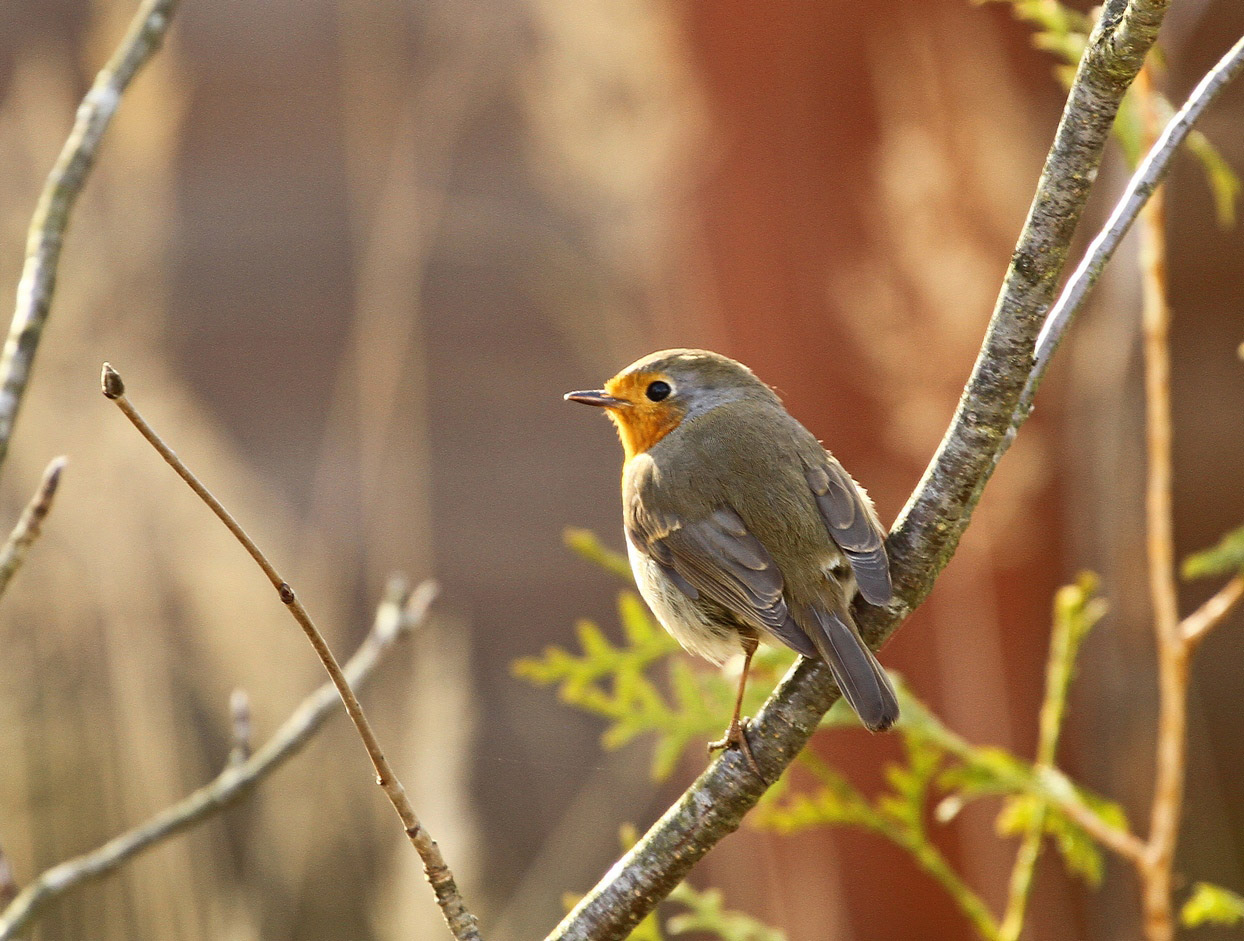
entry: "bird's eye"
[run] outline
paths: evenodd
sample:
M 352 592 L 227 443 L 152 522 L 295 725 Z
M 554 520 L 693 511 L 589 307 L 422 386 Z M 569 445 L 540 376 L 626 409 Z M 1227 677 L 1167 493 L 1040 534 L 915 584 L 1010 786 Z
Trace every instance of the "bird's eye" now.
M 658 380 L 652 382 L 647 386 L 646 393 L 647 398 L 654 402 L 658 402 L 666 398 L 670 395 L 672 390 L 670 385 L 666 382 Z

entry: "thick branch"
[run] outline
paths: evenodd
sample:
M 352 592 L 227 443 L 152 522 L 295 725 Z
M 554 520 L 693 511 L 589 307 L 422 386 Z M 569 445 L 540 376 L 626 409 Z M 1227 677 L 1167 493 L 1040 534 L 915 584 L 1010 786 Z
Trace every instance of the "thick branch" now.
M 7 941 L 20 935 L 52 900 L 85 883 L 106 876 L 138 854 L 220 812 L 243 797 L 305 745 L 335 712 L 339 702 L 333 684 L 326 683 L 305 699 L 267 743 L 244 762 L 231 762 L 215 779 L 133 829 L 113 839 L 97 849 L 63 862 L 41 874 L 16 897 L 0 916 L 0 941 Z M 345 675 L 355 686 L 363 686 L 398 640 L 410 634 L 422 622 L 436 589 L 427 582 L 407 598 L 404 586 L 394 582 L 380 606 L 370 633 L 344 668 Z
M 45 184 L 28 231 L 25 261 L 17 290 L 16 308 L 0 361 L 0 466 L 4 461 L 52 301 L 62 245 L 74 205 L 94 165 L 103 137 L 131 80 L 162 45 L 178 0 L 143 0 L 117 50 L 99 73 L 78 109 L 74 125 Z
M 954 551 L 996 463 L 1033 364 L 1035 344 L 1121 100 L 1155 38 L 1169 0 L 1108 0 L 1083 58 L 974 369 L 947 434 L 888 540 L 897 600 L 884 610 L 857 603 L 855 616 L 872 644 L 879 645 L 926 596 Z M 735 752 L 722 755 L 556 928 L 548 941 L 607 941 L 624 938 L 718 841 L 735 829 L 763 792 L 763 785 Z M 750 725 L 749 742 L 767 780 L 774 780 L 806 743 L 820 718 L 839 695 L 826 668 L 806 659 L 795 666 Z
M 102 374 L 102 389 L 104 396 L 113 401 L 140 433 L 224 524 L 252 557 L 273 585 L 281 601 L 303 631 L 329 676 L 371 760 L 378 784 L 400 818 L 408 838 L 423 862 L 425 875 L 432 888 L 450 931 L 458 941 L 481 941 L 475 917 L 466 907 L 452 873 L 435 841 L 419 820 L 402 784 L 391 767 L 364 711 L 331 649 L 291 587 L 232 515 L 144 419 L 128 399 L 122 377 L 106 362 Z

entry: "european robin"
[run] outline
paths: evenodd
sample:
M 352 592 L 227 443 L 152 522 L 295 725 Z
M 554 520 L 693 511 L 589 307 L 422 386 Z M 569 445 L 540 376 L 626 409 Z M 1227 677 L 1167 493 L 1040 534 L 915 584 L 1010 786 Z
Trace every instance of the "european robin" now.
M 709 748 L 739 747 L 758 773 L 739 715 L 751 660 L 760 640 L 783 643 L 803 655 L 827 663 L 838 686 L 865 726 L 874 731 L 889 728 L 900 715 L 895 694 L 886 674 L 859 635 L 848 606 L 856 590 L 871 604 L 887 604 L 892 594 L 883 530 L 868 495 L 808 430 L 787 412 L 776 394 L 741 363 L 707 350 L 680 349 L 655 352 L 624 368 L 600 390 L 569 392 L 565 399 L 603 408 L 616 426 L 625 454 L 622 482 L 624 524 L 630 562 L 641 594 L 662 625 L 688 650 L 718 664 L 741 650 L 744 661 L 732 720 L 724 738 Z

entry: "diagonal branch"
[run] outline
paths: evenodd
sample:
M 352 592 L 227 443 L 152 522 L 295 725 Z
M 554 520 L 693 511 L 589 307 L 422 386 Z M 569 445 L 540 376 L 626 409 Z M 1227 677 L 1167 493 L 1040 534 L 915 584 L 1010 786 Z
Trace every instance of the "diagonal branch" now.
M 394 808 L 412 845 L 423 861 L 425 875 L 434 892 L 448 927 L 458 941 L 481 941 L 475 917 L 467 908 L 452 873 L 435 841 L 419 820 L 401 782 L 394 772 L 355 693 L 331 649 L 291 587 L 232 515 L 145 420 L 128 399 L 122 377 L 106 362 L 102 372 L 102 390 L 105 397 L 113 401 L 141 434 L 234 535 L 269 579 L 282 602 L 303 631 L 329 676 L 365 748 L 375 770 L 377 783 Z
M 1031 410 L 1036 391 L 1051 359 L 1069 325 L 1084 304 L 1086 298 L 1153 192 L 1169 170 L 1172 160 L 1205 110 L 1238 74 L 1244 66 L 1244 37 L 1241 37 L 1200 81 L 1185 103 L 1169 122 L 1137 168 L 1103 228 L 1094 239 L 1046 318 L 1037 343 L 1036 364 L 1028 380 L 1010 436 Z
M 947 434 L 888 540 L 897 599 L 884 610 L 857 603 L 855 611 L 861 629 L 873 645 L 883 642 L 929 593 L 935 579 L 952 555 L 1002 451 L 1033 362 L 1037 334 L 1050 304 L 1119 105 L 1155 38 L 1169 0 L 1107 0 L 1082 60 L 978 358 Z M 548 941 L 611 941 L 624 938 L 719 840 L 735 830 L 765 789 L 735 752 L 719 757 L 548 937 Z M 806 659 L 795 666 L 750 725 L 748 739 L 767 780 L 774 780 L 807 742 L 822 715 L 839 695 L 826 668 Z
M 215 779 L 126 833 L 96 849 L 48 869 L 21 891 L 0 915 L 0 941 L 16 938 L 37 918 L 48 903 L 83 884 L 112 873 L 131 858 L 214 815 L 245 796 L 288 759 L 295 755 L 336 711 L 339 701 L 332 683 L 326 683 L 307 697 L 267 743 L 242 763 L 230 763 Z M 436 590 L 432 583 L 425 583 L 407 597 L 405 586 L 395 578 L 379 608 L 371 631 L 344 669 L 345 676 L 357 687 L 365 684 L 394 645 L 422 623 Z
M 72 210 L 94 165 L 101 143 L 123 96 L 133 78 L 162 45 L 178 0 L 143 0 L 118 48 L 100 71 L 78 109 L 72 129 L 42 191 L 28 231 L 25 261 L 17 290 L 16 308 L 0 360 L 0 466 L 3 464 L 53 298 L 60 255 Z
M 1235 605 L 1244 599 L 1244 574 L 1240 574 L 1231 579 L 1214 595 L 1181 622 L 1180 629 L 1184 641 L 1190 649 L 1195 647 L 1207 633 L 1227 616 Z
M 1109 822 L 1076 795 L 1073 789 L 1062 785 L 1062 777 L 1050 768 L 1047 777 L 1057 776 L 1059 787 L 1050 789 L 1053 793 L 1044 795 L 1051 803 L 1099 843 L 1135 865 L 1142 861 L 1145 853 L 1145 843 L 1128 829 L 1120 828 Z
M 9 583 L 23 563 L 30 548 L 40 535 L 42 525 L 51 509 L 61 474 L 67 462 L 66 457 L 57 457 L 47 466 L 38 488 L 16 523 L 7 540 L 0 549 L 0 596 L 7 588 Z

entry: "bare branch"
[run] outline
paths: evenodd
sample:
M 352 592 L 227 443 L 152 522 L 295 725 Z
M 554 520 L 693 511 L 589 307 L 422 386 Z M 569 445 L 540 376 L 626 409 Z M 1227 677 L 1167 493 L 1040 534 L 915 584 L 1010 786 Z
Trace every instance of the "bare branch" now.
M 71 213 L 97 158 L 101 143 L 124 94 L 136 74 L 161 46 L 179 0 L 143 0 L 122 41 L 98 75 L 78 109 L 74 124 L 42 191 L 28 231 L 25 261 L 17 290 L 15 312 L 0 360 L 0 465 L 3 464 L 53 298 L 60 255 Z
M 19 891 L 11 865 L 7 856 L 0 847 L 0 906 L 8 905 L 16 896 Z
M 228 765 L 215 779 L 131 830 L 96 849 L 47 869 L 23 890 L 0 915 L 0 941 L 7 941 L 20 935 L 34 921 L 49 902 L 83 884 L 113 872 L 136 855 L 222 811 L 246 795 L 288 759 L 294 756 L 337 710 L 338 696 L 332 683 L 326 683 L 305 699 L 270 739 L 246 761 Z M 372 630 L 343 669 L 346 676 L 356 687 L 366 684 L 394 645 L 422 624 L 436 590 L 432 583 L 425 583 L 408 596 L 401 579 L 394 579 L 377 611 Z
M 481 941 L 475 917 L 466 907 L 453 876 L 437 844 L 420 822 L 400 781 L 392 770 L 367 717 L 329 646 L 290 586 L 231 514 L 141 416 L 127 398 L 122 377 L 106 362 L 102 374 L 102 393 L 114 402 L 143 436 L 236 537 L 272 583 L 281 601 L 301 628 L 327 671 L 366 750 L 375 770 L 378 783 L 400 818 L 407 835 L 423 862 L 425 874 L 433 889 L 450 931 L 458 941 Z
M 242 764 L 252 755 L 251 736 L 252 726 L 250 700 L 245 690 L 240 688 L 232 692 L 229 702 L 233 745 L 228 760 L 230 764 Z
M 1211 629 L 1223 620 L 1244 596 L 1244 575 L 1237 575 L 1199 608 L 1183 620 L 1180 627 L 1182 636 L 1189 647 L 1195 647 Z
M 1154 790 L 1146 854 L 1137 867 L 1141 878 L 1145 929 L 1149 941 L 1169 941 L 1175 935 L 1172 902 L 1172 868 L 1181 819 L 1184 787 L 1187 729 L 1187 691 L 1189 652 L 1180 630 L 1175 565 L 1172 494 L 1172 437 L 1169 334 L 1171 316 L 1168 290 L 1164 187 L 1158 186 L 1141 212 L 1140 251 L 1143 296 L 1144 378 L 1146 426 L 1146 536 L 1147 572 L 1157 652 L 1159 698 Z M 1154 146 L 1160 125 L 1150 71 L 1145 68 L 1137 81 L 1146 146 Z
M 1182 813 L 1186 755 L 1188 666 L 1193 647 L 1244 596 L 1244 576 L 1237 576 L 1193 614 L 1180 623 L 1175 575 L 1171 489 L 1171 449 L 1169 347 L 1169 320 L 1163 202 L 1160 184 L 1174 156 L 1202 113 L 1244 67 L 1244 41 L 1242 37 L 1201 80 L 1181 109 L 1159 134 L 1160 118 L 1148 73 L 1142 72 L 1140 82 L 1148 151 L 1103 229 L 1094 240 L 1046 320 L 1038 340 L 1036 359 L 1007 438 L 1007 444 L 1030 411 L 1037 388 L 1059 342 L 1107 263 L 1138 216 L 1142 219 L 1147 476 L 1146 497 L 1148 573 L 1157 645 L 1159 693 L 1156 770 L 1148 841 L 1112 829 L 1086 808 L 1062 808 L 1098 840 L 1130 860 L 1141 880 L 1146 936 L 1153 941 L 1167 941 L 1174 936 L 1172 869 Z
M 854 611 L 863 633 L 875 647 L 885 640 L 924 598 L 953 553 L 1002 451 L 1033 364 L 1038 332 L 1050 304 L 1119 105 L 1154 40 L 1170 0 L 1107 0 L 1082 60 L 980 352 L 950 428 L 888 540 L 897 600 L 883 610 L 857 602 Z M 550 941 L 608 941 L 624 938 L 717 842 L 737 828 L 764 788 L 736 752 L 719 757 L 548 937 Z M 826 668 L 805 659 L 795 666 L 749 726 L 749 742 L 766 779 L 774 781 L 811 736 L 819 719 L 839 695 Z
M 0 596 L 6 590 L 11 579 L 24 562 L 27 552 L 40 535 L 42 525 L 51 508 L 61 474 L 67 462 L 66 457 L 59 457 L 51 461 L 45 470 L 40 484 L 31 500 L 25 508 L 0 551 Z
M 1051 804 L 1073 821 L 1098 842 L 1133 864 L 1139 865 L 1143 860 L 1146 846 L 1143 841 L 1128 830 L 1118 828 L 1104 820 L 1100 815 L 1076 797 L 1069 786 L 1057 790 L 1067 791 L 1051 798 Z M 1050 768 L 1048 774 L 1058 774 Z
M 1054 769 L 1074 668 L 1085 630 L 1080 619 L 1087 618 L 1088 593 L 1082 585 L 1062 589 L 1054 605 L 1053 628 L 1045 671 L 1045 691 L 1039 713 L 1038 736 L 1034 766 L 1038 774 Z M 1035 810 L 1024 832 L 1012 868 L 1005 910 L 998 932 L 998 941 L 1018 941 L 1022 933 L 1037 864 L 1046 830 L 1047 806 L 1041 803 Z M 1077 618 L 1062 603 L 1063 593 L 1069 591 L 1080 593 L 1083 599 L 1078 606 L 1080 614 Z
M 1031 409 L 1036 392 L 1051 358 L 1071 322 L 1083 306 L 1088 294 L 1158 184 L 1165 176 L 1175 155 L 1203 113 L 1244 67 L 1244 38 L 1241 38 L 1201 80 L 1137 168 L 1106 224 L 1093 241 L 1045 320 L 1037 345 L 1036 364 L 1028 380 L 1010 437 Z

